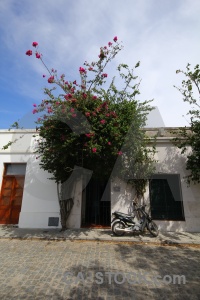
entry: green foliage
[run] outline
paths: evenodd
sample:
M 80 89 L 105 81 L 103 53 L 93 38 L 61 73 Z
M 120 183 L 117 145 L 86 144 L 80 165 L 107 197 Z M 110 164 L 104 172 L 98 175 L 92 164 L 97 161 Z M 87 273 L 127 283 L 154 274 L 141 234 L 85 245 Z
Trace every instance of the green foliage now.
M 199 65 L 196 65 L 192 71 L 189 63 L 186 67 L 186 71 L 177 70 L 176 72 L 184 74 L 186 78 L 182 82 L 182 88 L 176 88 L 180 91 L 183 96 L 183 101 L 187 102 L 191 104 L 191 108 L 188 113 L 190 117 L 190 124 L 189 128 L 182 128 L 179 130 L 178 137 L 174 140 L 179 148 L 182 149 L 182 153 L 187 153 L 189 146 L 190 152 L 187 157 L 186 169 L 190 171 L 190 173 L 187 177 L 188 184 L 192 183 L 200 183 L 200 70 Z
M 112 79 L 109 86 L 105 88 L 108 75 L 105 71 L 106 67 L 112 60 L 122 49 L 115 36 L 114 43 L 108 43 L 108 46 L 101 47 L 99 57 L 97 61 L 91 63 L 85 62 L 84 67 L 80 67 L 79 71 L 81 79 L 79 84 L 76 80 L 72 81 L 66 81 L 64 73 L 59 77 L 56 70 L 49 70 L 46 66 L 40 53 L 36 50 L 36 57 L 40 59 L 50 74 L 48 82 L 53 88 L 44 88 L 45 98 L 33 111 L 33 113 L 39 113 L 38 121 L 40 138 L 38 141 L 37 152 L 41 160 L 41 167 L 53 175 L 53 179 L 57 182 L 64 182 L 71 174 L 76 166 L 92 170 L 94 177 L 108 179 L 111 175 L 120 177 L 133 183 L 137 188 L 138 193 L 144 192 L 144 184 L 152 171 L 154 161 L 153 157 L 154 151 L 147 148 L 148 141 L 142 128 L 145 124 L 147 115 L 152 108 L 149 104 L 150 101 L 139 102 L 135 97 L 140 94 L 139 87 L 140 82 L 135 74 L 135 68 L 139 67 L 139 61 L 132 70 L 125 64 L 120 64 L 117 69 L 120 80 L 119 89 L 115 84 L 115 78 Z M 29 50 L 27 55 L 31 55 Z

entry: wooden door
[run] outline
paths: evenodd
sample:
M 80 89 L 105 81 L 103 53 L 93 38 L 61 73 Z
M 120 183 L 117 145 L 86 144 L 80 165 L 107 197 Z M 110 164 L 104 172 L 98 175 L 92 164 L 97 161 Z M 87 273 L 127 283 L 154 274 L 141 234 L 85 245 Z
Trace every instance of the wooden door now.
M 17 175 L 11 176 L 5 175 L 3 178 L 1 193 L 0 200 L 0 224 L 18 224 L 20 211 L 21 211 L 21 208 L 23 193 L 24 182 L 25 176 L 21 176 Z

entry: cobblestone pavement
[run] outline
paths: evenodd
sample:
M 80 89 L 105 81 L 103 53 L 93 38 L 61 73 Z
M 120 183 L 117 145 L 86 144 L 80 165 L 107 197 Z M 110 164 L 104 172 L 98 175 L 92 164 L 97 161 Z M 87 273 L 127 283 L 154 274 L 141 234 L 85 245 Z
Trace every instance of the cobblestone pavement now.
M 82 300 L 95 299 L 103 300 L 120 299 L 168 299 L 172 300 L 185 299 L 199 299 L 200 291 L 200 270 L 199 266 L 200 258 L 200 247 L 190 247 L 137 245 L 129 243 L 104 242 L 90 241 L 70 241 L 18 240 L 0 239 L 0 299 L 56 299 L 78 299 Z M 184 275 L 181 277 L 176 277 L 173 275 Z

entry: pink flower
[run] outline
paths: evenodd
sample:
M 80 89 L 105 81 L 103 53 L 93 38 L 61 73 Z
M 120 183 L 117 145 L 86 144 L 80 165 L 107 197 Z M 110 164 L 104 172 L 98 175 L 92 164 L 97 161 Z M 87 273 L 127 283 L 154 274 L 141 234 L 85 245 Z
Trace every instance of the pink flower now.
M 70 112 L 74 112 L 74 108 L 72 108 L 71 107 Z
M 87 94 L 85 93 L 82 94 L 84 99 L 88 98 L 87 97 Z
M 109 117 L 111 115 L 108 113 L 107 112 L 106 117 Z
M 108 45 L 109 47 L 113 45 L 112 44 L 111 42 L 108 42 Z
M 54 111 L 50 108 L 52 107 L 48 108 L 48 113 L 52 113 Z
M 113 39 L 115 43 L 116 42 L 117 42 L 118 39 L 116 35 Z
M 108 142 L 108 145 L 111 145 L 111 142 Z
M 97 149 L 98 148 L 92 148 L 92 152 L 95 153 L 96 153 Z
M 89 67 L 88 70 L 91 71 L 93 70 L 93 67 Z
M 76 117 L 78 115 L 74 113 L 73 115 L 72 113 L 72 117 Z
M 101 76 L 105 78 L 105 77 L 109 76 L 105 73 L 104 72 Z
M 38 118 L 37 120 L 38 122 L 41 121 L 41 118 Z
M 85 114 L 87 118 L 88 117 L 90 116 L 90 112 L 86 112 Z
M 86 70 L 84 68 L 80 67 L 79 70 L 80 73 L 86 73 Z
M 37 105 L 35 104 L 33 104 L 33 107 L 37 107 Z
M 54 81 L 54 76 L 50 76 L 48 79 L 48 83 L 53 83 Z
M 38 110 L 37 109 L 33 109 L 32 113 L 34 114 L 38 112 Z
M 74 83 L 72 84 L 76 85 L 77 84 L 76 80 L 72 82 Z
M 105 121 L 104 119 L 100 121 L 101 124 L 105 124 L 106 123 L 106 119 Z
M 93 96 L 92 99 L 95 100 L 97 99 L 97 96 Z
M 111 112 L 111 114 L 115 119 L 117 116 L 115 112 Z
M 32 54 L 32 50 L 27 50 L 26 53 L 26 55 L 31 56 Z
M 119 152 L 116 154 L 121 155 L 124 153 L 122 151 L 117 151 Z
M 84 134 L 89 138 L 91 137 L 91 134 L 89 132 L 88 134 Z
M 37 42 L 33 42 L 32 45 L 33 47 L 37 47 L 38 45 L 38 43 Z
M 96 112 L 92 112 L 92 115 L 95 116 L 96 116 Z
M 105 100 L 105 102 L 103 102 L 101 106 L 106 108 L 107 110 L 108 108 L 108 104 Z
M 36 53 L 36 58 L 38 58 L 38 60 L 41 56 L 37 51 Z

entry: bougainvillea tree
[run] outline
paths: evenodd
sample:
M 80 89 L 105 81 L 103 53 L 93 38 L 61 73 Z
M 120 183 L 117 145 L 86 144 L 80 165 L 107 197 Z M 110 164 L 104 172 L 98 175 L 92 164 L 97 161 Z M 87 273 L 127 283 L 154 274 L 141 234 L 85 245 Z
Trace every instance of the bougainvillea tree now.
M 112 176 L 117 176 L 134 184 L 138 195 L 143 193 L 146 181 L 153 168 L 153 150 L 147 147 L 145 132 L 141 129 L 145 124 L 148 112 L 152 109 L 148 101 L 140 102 L 136 98 L 139 93 L 139 82 L 134 70 L 139 66 L 139 61 L 131 71 L 127 64 L 120 64 L 117 68 L 117 73 L 121 81 L 118 88 L 115 83 L 115 78 L 111 78 L 108 86 L 109 76 L 106 72 L 106 67 L 122 49 L 122 45 L 118 42 L 118 38 L 114 37 L 113 41 L 100 48 L 97 60 L 90 63 L 86 61 L 79 69 L 79 79 L 70 80 L 63 74 L 59 75 L 56 70 L 47 68 L 37 42 L 33 42 L 33 50 L 28 50 L 25 55 L 34 56 L 42 62 L 48 73 L 47 80 L 49 87 L 44 89 L 45 99 L 38 105 L 34 104 L 33 114 L 39 114 L 37 121 L 40 138 L 38 142 L 37 151 L 41 161 L 41 167 L 51 173 L 53 178 L 58 184 L 66 182 L 73 172 L 78 167 L 91 170 L 94 178 L 108 179 Z M 66 226 L 66 198 L 64 194 L 60 199 L 62 228 Z

